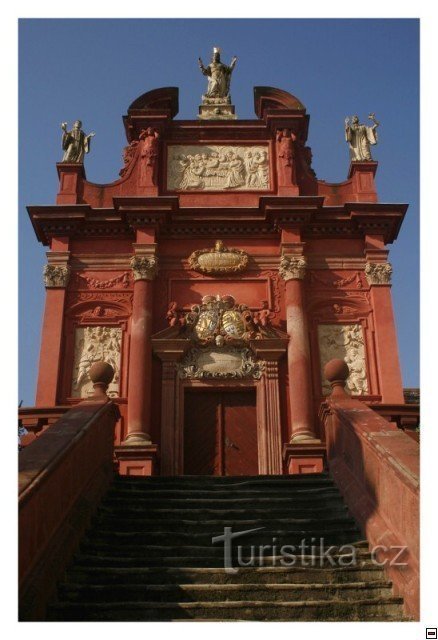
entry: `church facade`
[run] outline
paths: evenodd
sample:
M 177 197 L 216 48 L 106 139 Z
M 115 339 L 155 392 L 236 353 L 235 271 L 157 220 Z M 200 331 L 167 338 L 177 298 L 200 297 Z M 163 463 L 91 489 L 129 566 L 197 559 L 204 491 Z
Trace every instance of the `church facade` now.
M 55 205 L 27 207 L 38 239 L 48 250 L 44 275 L 46 297 L 36 401 L 37 407 L 73 406 L 91 394 L 90 366 L 101 359 L 112 365 L 116 373 L 108 391 L 122 414 L 116 430 L 115 451 L 119 473 L 131 475 L 246 475 L 319 472 L 324 468 L 325 440 L 317 413 L 329 389 L 322 370 L 333 357 L 345 360 L 351 371 L 346 385 L 351 395 L 371 406 L 404 403 L 392 302 L 388 247 L 397 237 L 407 206 L 379 202 L 374 180 L 377 167 L 368 150 L 376 141 L 376 120 L 370 128 L 353 121 L 346 123 L 346 137 L 353 156 L 346 181 L 334 184 L 318 178 L 312 168 L 312 151 L 306 144 L 310 117 L 301 101 L 286 91 L 270 87 L 254 87 L 254 120 L 237 120 L 229 94 L 231 66 L 200 66 L 209 83 L 197 120 L 178 120 L 178 89 L 161 87 L 143 94 L 130 105 L 123 120 L 127 140 L 119 179 L 109 184 L 95 184 L 86 178 L 83 160 L 93 134 L 86 136 L 77 122 L 70 133 L 63 123 L 63 161 L 58 164 L 59 188 Z

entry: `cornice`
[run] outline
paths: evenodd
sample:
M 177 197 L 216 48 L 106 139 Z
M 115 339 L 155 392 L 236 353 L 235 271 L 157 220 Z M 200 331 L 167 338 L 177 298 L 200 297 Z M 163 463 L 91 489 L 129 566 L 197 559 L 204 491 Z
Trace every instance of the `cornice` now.
M 385 244 L 391 243 L 396 239 L 408 205 L 384 203 L 347 203 L 343 205 L 324 207 L 324 197 L 278 197 L 262 196 L 258 207 L 195 207 L 180 208 L 178 197 L 114 197 L 114 208 L 92 208 L 89 204 L 28 206 L 28 211 L 38 239 L 47 246 L 52 236 L 98 237 L 115 237 L 134 238 L 137 227 L 152 226 L 156 229 L 158 237 L 221 236 L 245 237 L 249 235 L 278 236 L 282 229 L 293 227 L 299 228 L 303 239 L 328 237 L 361 238 L 368 234 L 377 234 L 383 237 Z

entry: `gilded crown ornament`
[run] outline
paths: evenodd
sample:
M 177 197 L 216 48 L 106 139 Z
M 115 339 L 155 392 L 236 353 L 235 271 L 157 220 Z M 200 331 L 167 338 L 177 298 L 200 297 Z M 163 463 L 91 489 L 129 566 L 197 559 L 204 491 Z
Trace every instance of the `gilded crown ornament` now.
M 204 249 L 195 251 L 189 256 L 188 260 L 190 268 L 197 271 L 211 275 L 219 274 L 236 273 L 243 271 L 248 266 L 248 254 L 240 250 L 232 248 L 226 248 L 221 240 L 217 240 L 214 247 L 210 249 Z

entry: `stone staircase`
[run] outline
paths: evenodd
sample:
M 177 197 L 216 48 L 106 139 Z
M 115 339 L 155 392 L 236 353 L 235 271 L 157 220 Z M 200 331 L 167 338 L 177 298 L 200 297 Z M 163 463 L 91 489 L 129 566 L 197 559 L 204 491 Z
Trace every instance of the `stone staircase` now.
M 112 621 L 233 621 L 250 620 L 273 621 L 327 621 L 404 620 L 402 599 L 392 595 L 392 589 L 381 568 L 372 563 L 370 553 L 331 478 L 326 474 L 293 476 L 221 477 L 192 476 L 140 478 L 118 477 L 105 498 L 58 591 L 58 600 L 50 606 L 47 619 L 63 621 L 89 620 Z M 224 570 L 224 542 L 212 543 L 212 537 L 224 535 L 224 527 L 231 527 L 233 532 L 259 529 L 233 540 L 232 572 Z M 291 559 L 281 545 L 301 545 L 304 538 L 306 544 L 295 550 L 295 565 L 285 566 Z M 325 551 L 333 544 L 329 558 L 321 556 L 320 539 Z

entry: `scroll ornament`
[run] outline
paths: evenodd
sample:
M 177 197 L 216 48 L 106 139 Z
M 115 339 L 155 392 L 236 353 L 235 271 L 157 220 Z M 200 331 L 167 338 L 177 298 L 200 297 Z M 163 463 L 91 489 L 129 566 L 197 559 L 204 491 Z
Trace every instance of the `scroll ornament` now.
M 133 273 L 134 281 L 143 280 L 150 280 L 154 279 L 157 271 L 158 265 L 157 259 L 154 255 L 146 256 L 136 255 L 131 258 L 130 263 Z
M 306 259 L 302 256 L 289 256 L 283 255 L 280 262 L 279 273 L 282 278 L 286 281 L 293 279 L 298 280 L 303 280 L 305 276 L 307 264 Z
M 44 283 L 46 288 L 63 288 L 67 286 L 69 280 L 70 272 L 70 267 L 67 265 L 59 265 L 47 264 L 44 268 L 43 273 Z
M 229 346 L 221 350 L 216 350 L 214 348 L 192 348 L 188 353 L 183 361 L 178 367 L 178 374 L 180 378 L 209 379 L 214 379 L 229 378 L 240 379 L 249 378 L 260 379 L 264 368 L 264 362 L 255 359 L 253 352 L 248 348 L 241 349 Z
M 372 263 L 368 262 L 365 267 L 365 275 L 367 280 L 370 285 L 386 285 L 390 284 L 392 272 L 392 266 L 389 262 L 383 263 Z

